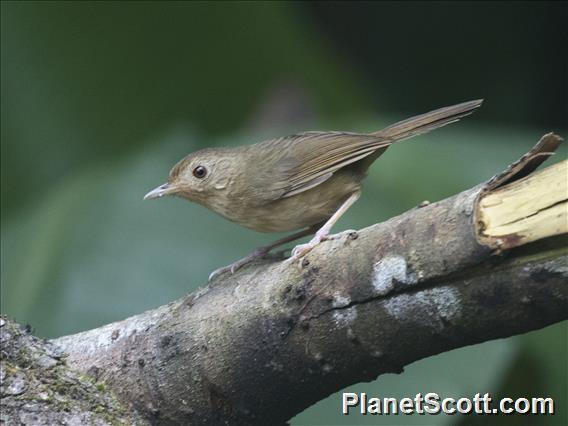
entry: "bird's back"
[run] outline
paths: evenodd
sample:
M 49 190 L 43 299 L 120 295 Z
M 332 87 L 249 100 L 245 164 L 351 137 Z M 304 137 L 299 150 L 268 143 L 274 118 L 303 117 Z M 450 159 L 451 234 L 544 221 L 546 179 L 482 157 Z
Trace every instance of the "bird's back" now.
M 246 183 L 231 191 L 231 208 L 219 213 L 226 217 L 247 227 L 264 232 L 280 232 L 294 230 L 319 223 L 329 218 L 350 195 L 359 190 L 368 168 L 394 142 L 424 133 L 453 122 L 470 114 L 481 105 L 481 100 L 476 100 L 438 109 L 394 124 L 382 130 L 369 134 L 342 132 L 307 132 L 266 141 L 245 147 L 236 148 L 246 161 L 242 162 L 243 170 L 238 169 L 238 180 Z

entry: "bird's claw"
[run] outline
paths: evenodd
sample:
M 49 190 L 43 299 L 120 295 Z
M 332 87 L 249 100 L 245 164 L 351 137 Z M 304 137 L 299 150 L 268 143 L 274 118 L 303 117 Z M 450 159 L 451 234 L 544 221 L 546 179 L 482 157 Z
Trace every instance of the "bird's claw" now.
M 209 282 L 221 275 L 228 272 L 228 273 L 233 274 L 239 269 L 247 263 L 248 263 L 253 260 L 251 259 L 247 261 L 249 262 L 243 262 L 239 261 L 224 267 L 219 268 L 215 270 L 209 275 L 208 280 Z
M 330 234 L 323 232 L 321 233 L 316 233 L 314 237 L 307 243 L 298 245 L 291 251 L 291 257 L 286 260 L 286 262 L 292 263 L 301 259 L 320 243 L 323 241 L 331 240 L 340 237 L 342 234 Z M 269 250 L 267 247 L 263 247 L 256 250 L 248 256 L 222 268 L 218 268 L 209 275 L 208 281 L 211 281 L 217 277 L 225 273 L 233 274 L 241 268 L 256 259 L 265 257 L 269 254 Z M 277 258 L 281 257 L 286 251 L 276 252 L 272 257 Z M 349 231 L 353 233 L 357 231 Z
M 268 253 L 266 249 L 262 248 L 256 250 L 248 256 L 233 263 L 224 267 L 219 268 L 213 271 L 208 277 L 208 281 L 211 281 L 215 278 L 227 272 L 230 272 L 230 274 L 234 274 L 236 272 L 241 268 L 256 259 L 264 257 Z
M 212 281 L 214 279 L 219 276 L 228 271 L 231 271 L 231 268 L 227 266 L 225 267 L 219 268 L 215 270 L 210 274 L 208 278 L 208 282 Z
M 291 257 L 286 261 L 292 263 L 301 259 L 320 243 L 327 240 L 333 239 L 336 236 L 328 234 L 316 234 L 313 239 L 307 243 L 298 245 L 293 249 L 291 253 Z
M 291 259 L 299 259 L 303 257 L 319 244 L 320 241 L 313 241 L 315 242 L 310 241 L 310 242 L 303 244 L 298 245 L 292 250 L 291 255 Z

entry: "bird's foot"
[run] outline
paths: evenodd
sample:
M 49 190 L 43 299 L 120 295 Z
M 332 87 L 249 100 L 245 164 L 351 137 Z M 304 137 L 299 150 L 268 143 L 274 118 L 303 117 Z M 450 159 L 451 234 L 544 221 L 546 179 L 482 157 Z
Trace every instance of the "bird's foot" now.
M 291 263 L 299 260 L 302 258 L 321 242 L 331 240 L 337 239 L 345 236 L 349 239 L 354 239 L 358 238 L 358 231 L 354 230 L 347 230 L 337 234 L 316 233 L 312 240 L 305 244 L 301 244 L 295 247 L 292 251 L 291 256 L 287 261 Z
M 332 235 L 327 233 L 318 233 L 307 243 L 298 245 L 292 250 L 291 257 L 286 261 L 292 263 L 301 259 L 302 258 L 320 243 L 323 241 L 330 240 L 336 238 L 336 235 Z
M 268 253 L 269 250 L 263 247 L 258 249 L 257 249 L 249 255 L 231 264 L 224 267 L 219 268 L 212 272 L 209 276 L 208 281 L 211 281 L 215 278 L 227 272 L 230 272 L 230 274 L 234 274 L 238 270 L 249 263 L 257 259 L 265 257 Z

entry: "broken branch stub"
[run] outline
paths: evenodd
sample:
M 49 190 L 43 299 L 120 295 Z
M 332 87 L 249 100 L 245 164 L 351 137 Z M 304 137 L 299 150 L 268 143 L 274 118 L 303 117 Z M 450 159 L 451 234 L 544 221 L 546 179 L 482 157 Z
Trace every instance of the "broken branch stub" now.
M 499 175 L 489 181 L 479 195 L 476 210 L 477 240 L 482 244 L 498 250 L 510 249 L 546 238 L 568 233 L 568 159 L 541 171 L 533 173 L 537 166 L 553 154 L 563 140 L 556 135 L 549 133 L 543 137 L 533 149 Z

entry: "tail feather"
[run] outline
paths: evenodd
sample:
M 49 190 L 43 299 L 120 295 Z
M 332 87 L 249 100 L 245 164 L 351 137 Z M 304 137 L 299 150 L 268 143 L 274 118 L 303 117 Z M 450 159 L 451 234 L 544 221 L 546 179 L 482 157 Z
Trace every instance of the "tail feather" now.
M 396 141 L 419 135 L 454 122 L 473 113 L 476 109 L 480 107 L 484 100 L 480 99 L 462 103 L 455 105 L 438 109 L 433 111 L 398 122 L 373 134 L 391 140 Z

